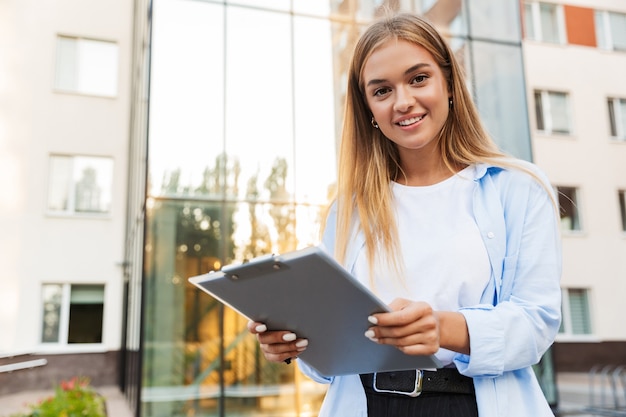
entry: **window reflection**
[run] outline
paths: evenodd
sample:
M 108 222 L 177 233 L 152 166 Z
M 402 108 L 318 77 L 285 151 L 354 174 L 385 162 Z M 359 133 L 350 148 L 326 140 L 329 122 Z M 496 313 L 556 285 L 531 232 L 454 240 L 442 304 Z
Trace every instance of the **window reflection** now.
M 228 411 L 254 415 L 261 411 L 271 415 L 293 409 L 294 369 L 265 361 L 254 338 L 247 333 L 246 319 L 188 283 L 187 278 L 219 269 L 224 264 L 243 261 L 268 253 L 294 250 L 298 245 L 300 232 L 307 243 L 317 231 L 316 221 L 320 218 L 321 207 L 298 208 L 291 203 L 263 203 L 251 198 L 246 203 L 233 204 L 221 202 L 157 200 L 150 210 L 147 243 L 151 248 L 146 260 L 146 269 L 145 372 L 149 376 L 143 398 L 146 415 L 165 413 L 176 415 L 200 411 L 204 413 L 219 409 L 219 398 L 223 393 Z M 281 194 L 283 189 L 282 165 L 277 163 L 274 177 L 270 175 L 264 182 L 270 193 Z M 325 388 L 310 384 L 311 392 L 302 398 L 318 408 Z M 295 228 L 298 214 L 308 221 L 299 228 Z M 255 184 L 248 189 L 249 198 L 257 193 Z M 225 391 L 219 391 L 223 383 Z

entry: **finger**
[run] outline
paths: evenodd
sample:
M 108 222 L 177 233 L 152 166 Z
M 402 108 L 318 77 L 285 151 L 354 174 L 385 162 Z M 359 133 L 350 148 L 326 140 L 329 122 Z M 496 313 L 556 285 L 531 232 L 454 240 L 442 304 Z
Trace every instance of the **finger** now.
M 383 326 L 404 326 L 416 322 L 422 318 L 433 314 L 432 308 L 429 304 L 422 302 L 411 302 L 407 300 L 399 299 L 393 301 L 389 306 L 392 311 L 388 312 L 375 314 L 368 317 L 368 321 L 374 325 Z
M 307 348 L 308 344 L 308 339 L 298 339 L 292 342 L 287 342 L 268 344 L 261 343 L 260 347 L 267 360 L 277 362 L 285 361 L 286 359 L 295 358 Z
M 257 322 L 250 320 L 247 324 L 247 328 L 250 333 L 255 334 L 263 333 L 263 332 L 267 331 L 267 327 L 265 324 Z

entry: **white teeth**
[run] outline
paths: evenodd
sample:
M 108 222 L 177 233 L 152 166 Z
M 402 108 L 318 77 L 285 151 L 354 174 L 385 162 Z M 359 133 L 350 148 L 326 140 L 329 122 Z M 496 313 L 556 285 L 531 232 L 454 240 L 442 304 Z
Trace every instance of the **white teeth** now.
M 403 126 L 407 126 L 417 122 L 423 119 L 424 116 L 420 116 L 422 117 L 416 117 L 404 120 L 398 123 L 399 125 Z

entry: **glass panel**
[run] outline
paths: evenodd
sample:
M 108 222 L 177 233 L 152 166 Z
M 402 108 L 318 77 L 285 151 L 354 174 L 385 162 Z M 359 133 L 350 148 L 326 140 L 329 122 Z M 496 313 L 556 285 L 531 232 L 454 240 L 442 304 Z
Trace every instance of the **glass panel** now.
M 518 1 L 472 0 L 469 9 L 470 27 L 472 38 L 490 39 L 502 41 L 521 42 L 520 11 L 520 5 Z
M 77 39 L 59 36 L 57 39 L 57 55 L 55 79 L 55 86 L 57 89 L 64 90 L 75 91 L 77 87 L 78 72 L 77 63 L 78 59 L 77 54 Z
M 209 178 L 216 181 L 208 189 L 216 193 L 221 193 L 221 174 L 218 162 L 223 161 L 224 121 L 224 72 L 223 68 L 224 44 L 223 6 L 204 2 L 180 0 L 160 0 L 155 2 L 150 104 L 149 153 L 149 195 L 206 195 L 207 187 L 201 187 Z M 250 82 L 250 76 L 239 81 Z M 238 37 L 250 38 L 241 32 Z M 246 69 L 252 63 L 246 61 Z M 246 114 L 251 110 L 246 106 Z
M 251 6 L 255 8 L 276 10 L 283 11 L 289 11 L 291 6 L 291 0 L 226 0 L 227 5 L 240 6 Z M 314 1 L 306 0 L 308 2 L 315 3 L 319 3 L 319 0 Z
M 143 415 L 219 415 L 221 392 L 224 396 L 226 415 L 277 415 L 293 411 L 295 404 L 293 389 L 296 367 L 287 367 L 265 361 L 254 338 L 249 335 L 245 327 L 247 320 L 189 284 L 188 277 L 209 272 L 235 260 L 239 262 L 264 254 L 295 249 L 297 245 L 295 238 L 295 206 L 287 204 L 268 204 L 253 200 L 235 205 L 216 202 L 155 200 L 148 211 L 146 266 L 145 345 Z M 301 402 L 314 410 L 319 409 L 324 387 L 312 386 L 313 390 L 301 395 Z M 314 210 L 306 208 L 300 214 L 315 217 Z M 295 381 L 297 387 L 307 381 Z M 226 390 L 219 391 L 222 383 Z
M 74 157 L 73 178 L 75 197 L 75 212 L 92 213 L 104 213 L 111 211 L 111 202 L 113 171 L 113 160 L 110 158 L 88 157 Z
M 537 40 L 537 36 L 536 31 L 533 12 L 533 7 L 531 3 L 524 3 L 524 13 L 523 17 L 524 23 L 525 37 L 528 39 Z
M 568 98 L 567 94 L 563 93 L 550 92 L 548 95 L 550 102 L 550 112 L 552 127 L 552 132 L 557 133 L 562 133 L 566 134 L 570 133 L 570 126 L 568 104 Z
M 620 191 L 617 193 L 617 197 L 619 200 L 619 208 L 620 218 L 622 222 L 622 232 L 626 232 L 626 191 Z
M 67 156 L 51 156 L 50 160 L 48 180 L 48 209 L 54 211 L 65 211 L 69 210 L 71 190 L 72 186 L 72 158 Z
M 234 224 L 235 206 L 217 202 L 205 201 L 155 200 L 149 204 L 147 214 L 145 269 L 144 340 L 144 376 L 143 415 L 150 416 L 173 415 L 187 415 L 201 409 L 208 415 L 218 415 L 220 376 L 223 365 L 222 358 L 224 338 L 222 324 L 223 310 L 220 304 L 205 294 L 193 289 L 187 281 L 189 277 L 215 270 L 232 261 L 235 255 L 234 240 Z
M 535 110 L 537 129 L 542 131 L 545 130 L 544 114 L 543 105 L 543 96 L 541 92 L 537 91 L 534 94 Z
M 415 11 L 422 14 L 432 22 L 442 34 L 446 37 L 452 36 L 467 35 L 467 25 L 466 12 L 464 8 L 464 2 L 461 0 L 424 0 L 420 1 L 416 1 Z M 404 8 L 405 11 L 412 11 L 408 8 Z
M 542 41 L 547 42 L 556 43 L 560 43 L 559 29 L 558 20 L 557 10 L 557 6 L 552 4 L 540 3 L 540 16 L 542 35 Z
M 61 308 L 63 296 L 63 292 L 62 285 L 56 284 L 47 284 L 42 286 L 43 310 L 43 317 L 42 334 L 41 339 L 42 343 L 58 343 L 59 339 L 61 315 Z
M 248 193 L 247 188 L 256 187 L 260 199 L 276 198 L 293 199 L 294 189 L 294 150 L 292 48 L 291 19 L 289 15 L 237 8 L 229 8 L 227 16 L 227 50 L 237 52 L 227 54 L 226 101 L 226 151 L 229 159 L 234 158 L 239 163 L 238 180 L 238 190 L 239 194 Z M 282 195 L 276 195 L 277 190 L 272 191 L 265 181 L 274 174 L 273 169 L 282 169 Z M 253 37 L 242 34 L 250 32 L 256 33 Z M 317 115 L 309 115 L 312 121 Z
M 71 290 L 69 316 L 68 343 L 102 343 L 102 331 L 104 304 L 104 285 L 72 285 Z
M 596 36 L 597 42 L 599 47 L 603 49 L 610 49 L 611 47 L 607 39 L 607 30 L 605 22 L 606 22 L 605 17 L 607 12 L 599 11 L 595 11 L 594 16 L 596 32 Z
M 295 168 L 296 187 L 295 198 L 300 202 L 326 203 L 328 196 L 329 186 L 336 181 L 336 146 L 341 125 L 342 109 L 345 88 L 343 84 L 347 70 L 347 61 L 346 56 L 352 45 L 332 44 L 334 29 L 346 27 L 338 25 L 331 26 L 330 21 L 308 18 L 294 18 L 294 66 Z
M 587 290 L 581 289 L 568 289 L 572 328 L 572 334 L 591 334 L 591 326 L 589 314 L 589 308 L 587 294 Z
M 618 103 L 619 105 L 619 109 L 618 114 L 616 118 L 617 124 L 617 130 L 618 136 L 622 139 L 626 139 L 626 99 L 619 99 Z
M 107 96 L 114 96 L 117 94 L 118 72 L 118 47 L 115 43 L 92 40 L 80 40 L 78 54 L 78 69 L 77 90 L 83 93 Z
M 108 213 L 111 209 L 113 170 L 113 160 L 109 158 L 96 157 L 64 156 L 55 155 L 50 157 L 50 168 L 48 198 L 48 209 L 52 211 L 84 213 Z
M 570 187 L 557 187 L 558 193 L 560 212 L 562 229 L 567 231 L 580 230 L 579 215 L 577 205 L 577 192 L 576 188 Z
M 616 13 L 609 13 L 609 18 L 611 31 L 611 35 L 613 44 L 613 49 L 618 50 L 626 51 L 626 14 Z
M 312 15 L 325 17 L 329 17 L 331 13 L 332 0 L 310 1 L 312 0 L 293 0 L 292 3 L 293 11 L 296 15 L 299 14 Z
M 321 225 L 327 213 L 327 205 L 310 205 L 300 205 L 296 206 L 296 223 L 295 227 L 297 239 L 297 244 L 298 248 L 314 245 L 320 242 Z
M 617 122 L 616 108 L 614 99 L 608 99 L 607 103 L 608 105 L 608 109 L 610 126 L 610 130 L 611 136 L 615 137 L 618 135 Z
M 532 159 L 530 139 L 521 47 L 475 41 L 472 44 L 475 93 L 478 108 L 488 130 L 502 149 L 520 158 L 528 160 Z
M 57 44 L 57 61 L 55 79 L 55 87 L 62 90 L 105 96 L 115 96 L 117 92 L 118 72 L 118 47 L 115 43 L 111 42 L 64 37 L 58 37 Z

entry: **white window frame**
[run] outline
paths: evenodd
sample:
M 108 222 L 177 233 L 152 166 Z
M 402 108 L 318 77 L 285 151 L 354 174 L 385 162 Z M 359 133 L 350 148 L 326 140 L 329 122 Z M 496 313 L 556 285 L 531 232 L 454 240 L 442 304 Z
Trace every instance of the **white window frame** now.
M 538 120 L 535 120 L 537 130 L 543 134 L 552 135 L 558 135 L 569 136 L 573 135 L 573 129 L 570 104 L 570 94 L 566 92 L 536 89 L 533 93 L 533 101 L 537 100 L 536 99 L 535 95 L 539 92 L 541 99 L 542 117 L 544 126 L 541 130 L 538 125 Z M 565 108 L 569 132 L 555 131 L 554 130 L 553 116 L 551 107 L 550 94 L 563 94 L 566 98 L 566 108 Z M 536 103 L 532 103 L 535 105 L 534 113 L 536 119 Z
M 89 217 L 104 218 L 110 218 L 112 214 L 114 175 L 115 170 L 113 158 L 108 156 L 82 155 L 52 154 L 49 157 L 48 188 L 47 192 L 46 209 L 48 215 L 61 216 Z M 76 196 L 76 191 L 79 181 L 76 180 L 77 170 L 89 159 L 101 160 L 102 164 L 108 162 L 110 167 L 102 166 L 96 168 L 105 168 L 97 172 L 100 174 L 98 185 L 103 187 L 104 210 L 88 210 L 82 211 L 77 207 Z M 70 171 L 65 184 L 55 183 L 60 177 L 55 174 L 53 162 L 54 158 L 66 158 L 70 160 Z M 57 209 L 54 207 L 57 203 L 58 196 L 55 187 L 57 186 L 68 190 L 67 201 L 67 207 Z M 63 195 L 62 191 L 59 195 Z
M 527 33 L 528 39 L 539 42 L 543 42 L 555 45 L 563 45 L 567 43 L 567 36 L 565 28 L 565 22 L 564 13 L 562 5 L 546 2 L 532 1 L 534 2 L 525 2 L 524 6 L 530 6 L 530 16 L 525 16 L 525 19 L 531 19 L 533 24 L 534 33 Z M 558 37 L 556 42 L 544 40 L 540 8 L 541 4 L 546 4 L 555 7 L 556 13 L 556 21 Z
M 61 92 L 113 98 L 118 95 L 119 87 L 119 47 L 117 43 L 112 41 L 69 36 L 58 34 L 57 39 L 57 47 L 54 85 L 55 91 Z
M 621 111 L 622 107 L 622 103 L 626 103 L 626 99 L 622 98 L 609 98 L 607 101 L 608 104 L 612 109 L 614 115 L 615 131 L 616 135 L 615 136 L 611 130 L 611 139 L 617 141 L 626 141 L 626 112 L 622 113 Z M 610 114 L 609 112 L 609 123 L 610 121 Z M 610 112 L 610 108 L 608 111 Z
M 102 352 L 106 351 L 105 342 L 106 300 L 107 285 L 101 282 L 87 283 L 72 283 L 44 282 L 41 286 L 41 295 L 39 304 L 41 311 L 39 318 L 39 351 L 50 353 L 63 352 Z M 100 343 L 68 343 L 70 318 L 71 290 L 73 285 L 91 285 L 103 287 L 103 311 L 102 334 L 102 339 Z M 62 297 L 59 318 L 59 326 L 58 341 L 54 342 L 45 342 L 41 339 L 44 328 L 44 308 L 43 287 L 46 285 L 60 285 L 62 288 Z
M 596 10 L 594 15 L 596 26 L 596 35 L 598 39 L 598 47 L 605 50 L 614 51 L 626 51 L 626 45 L 619 48 L 615 47 L 613 39 L 613 32 L 611 27 L 610 14 L 615 14 L 622 15 L 626 17 L 626 13 L 612 12 L 604 10 Z M 603 33 L 599 33 L 598 20 L 602 21 L 601 28 Z M 605 42 L 601 42 L 602 39 Z
M 560 330 L 556 337 L 556 340 L 561 342 L 566 341 L 596 341 L 598 338 L 594 332 L 592 308 L 591 292 L 589 288 L 575 288 L 561 288 L 562 300 L 562 322 L 561 327 L 563 331 Z M 572 314 L 570 300 L 570 290 L 581 290 L 585 291 L 587 303 L 587 309 L 586 314 L 589 321 L 590 329 L 590 333 L 586 334 L 578 334 L 573 332 Z

